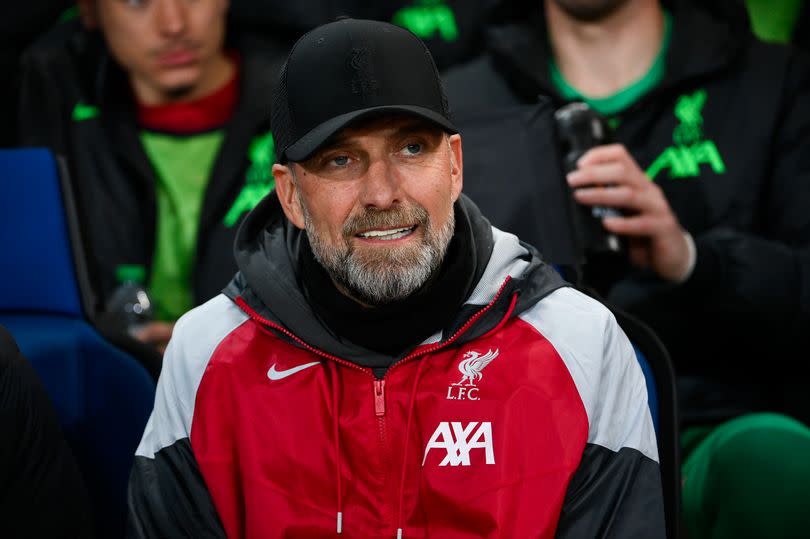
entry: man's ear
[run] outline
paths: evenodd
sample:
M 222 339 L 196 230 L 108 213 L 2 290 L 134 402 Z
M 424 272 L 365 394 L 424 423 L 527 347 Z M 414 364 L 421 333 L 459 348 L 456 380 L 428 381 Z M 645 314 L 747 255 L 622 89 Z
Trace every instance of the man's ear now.
M 451 190 L 452 198 L 454 202 L 458 199 L 462 191 L 463 185 L 463 165 L 462 144 L 460 134 L 454 134 L 448 137 L 448 143 L 450 151 L 450 155 L 451 167 L 450 172 L 452 185 Z
M 80 19 L 85 28 L 92 30 L 98 28 L 99 24 L 98 19 L 96 0 L 76 0 L 78 10 Z
M 293 176 L 293 172 L 291 168 L 294 164 L 287 166 L 279 164 L 273 164 L 272 171 L 275 181 L 275 189 L 285 214 L 290 222 L 300 229 L 305 229 L 304 213 L 297 196 L 297 186 Z

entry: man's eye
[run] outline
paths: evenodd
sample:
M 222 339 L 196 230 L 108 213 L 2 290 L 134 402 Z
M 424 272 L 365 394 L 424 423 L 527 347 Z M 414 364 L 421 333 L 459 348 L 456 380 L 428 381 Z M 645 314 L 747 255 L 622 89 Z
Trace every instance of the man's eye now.
M 145 5 L 146 4 L 146 0 L 124 0 L 126 4 L 130 7 L 141 7 Z
M 412 143 L 407 145 L 404 149 L 405 149 L 406 153 L 413 155 L 420 153 L 422 149 L 422 145 L 417 143 Z
M 339 156 L 332 158 L 332 160 L 331 160 L 333 164 L 341 167 L 345 166 L 349 163 L 349 159 L 348 156 Z

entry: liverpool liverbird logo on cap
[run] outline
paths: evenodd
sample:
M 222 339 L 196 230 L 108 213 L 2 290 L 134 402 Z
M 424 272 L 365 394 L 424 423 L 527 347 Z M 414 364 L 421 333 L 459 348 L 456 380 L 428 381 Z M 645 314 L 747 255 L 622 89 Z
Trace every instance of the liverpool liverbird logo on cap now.
M 458 386 L 462 385 L 469 386 L 476 386 L 476 380 L 480 380 L 483 376 L 481 372 L 487 365 L 499 355 L 499 350 L 496 348 L 493 352 L 492 348 L 484 354 L 474 351 L 469 351 L 464 354 L 463 359 L 458 366 L 459 370 L 463 375 L 461 380 L 453 385 Z

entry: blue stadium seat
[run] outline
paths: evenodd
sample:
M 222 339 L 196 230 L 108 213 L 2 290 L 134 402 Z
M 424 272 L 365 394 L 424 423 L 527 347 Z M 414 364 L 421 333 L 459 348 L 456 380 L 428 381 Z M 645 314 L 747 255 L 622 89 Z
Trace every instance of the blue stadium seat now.
M 47 149 L 0 150 L 0 250 L 4 253 L 0 260 L 0 323 L 12 333 L 25 356 L 31 361 L 54 403 L 66 436 L 73 449 L 92 499 L 98 537 L 122 537 L 126 512 L 126 487 L 134 453 L 153 405 L 156 383 L 141 363 L 112 345 L 97 332 L 88 313 L 93 300 L 81 251 L 80 233 L 67 176 L 64 169 Z
M 651 367 L 644 354 L 636 344 L 633 344 L 634 349 L 638 363 L 641 368 L 644 375 L 648 391 L 648 403 L 656 433 L 658 436 L 660 432 L 660 415 L 658 393 L 656 386 L 656 379 Z

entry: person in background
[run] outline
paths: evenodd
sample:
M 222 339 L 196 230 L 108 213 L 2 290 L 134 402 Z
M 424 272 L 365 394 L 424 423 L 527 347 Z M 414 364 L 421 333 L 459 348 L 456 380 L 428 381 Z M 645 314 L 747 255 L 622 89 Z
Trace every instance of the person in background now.
M 751 20 L 752 32 L 760 39 L 767 42 L 789 43 L 807 48 L 807 20 L 810 15 L 809 4 L 804 0 L 744 0 L 747 9 Z
M 20 351 L 11 335 L 5 328 L 0 327 L 0 463 L 0 535 L 11 538 L 42 537 L 71 539 L 93 537 L 93 529 L 89 499 L 77 464 L 65 439 L 52 403 L 32 366 Z
M 169 339 L 175 319 L 191 308 L 214 296 L 226 284 L 235 267 L 229 252 L 240 219 L 273 187 L 271 167 L 275 154 L 265 99 L 287 47 L 245 35 L 226 35 L 227 0 L 142 0 L 127 2 L 116 0 L 78 0 L 81 23 L 60 46 L 34 46 L 24 57 L 19 88 L 18 145 L 47 147 L 66 159 L 78 206 L 90 271 L 101 312 L 124 280 L 137 276 L 150 296 L 155 319 L 139 326 L 134 336 L 161 349 Z
M 810 184 L 810 63 L 805 53 L 784 46 L 764 44 L 753 38 L 742 2 L 694 3 L 688 0 L 545 0 L 534 19 L 492 29 L 486 55 L 445 74 L 451 107 L 457 112 L 496 109 L 550 99 L 556 107 L 582 100 L 606 117 L 616 143 L 591 149 L 566 178 L 578 204 L 619 208 L 624 214 L 603 219 L 603 227 L 626 241 L 627 257 L 586 264 L 583 284 L 648 323 L 671 351 L 679 379 L 681 410 L 685 451 L 683 497 L 686 524 L 692 537 L 804 537 L 810 527 L 810 514 L 800 501 L 810 497 L 810 431 L 806 425 L 779 412 L 810 421 L 810 392 L 794 374 L 806 353 L 810 320 Z M 550 151 L 547 160 L 559 159 Z
M 235 251 L 240 271 L 225 292 L 180 319 L 166 353 L 153 412 L 136 455 L 129 490 L 131 536 L 256 537 L 482 537 L 665 537 L 658 453 L 644 378 L 628 339 L 606 307 L 570 287 L 529 247 L 492 226 L 463 194 L 462 141 L 450 119 L 437 69 L 424 43 L 410 32 L 387 23 L 347 18 L 315 28 L 293 46 L 273 95 L 273 131 L 277 141 L 276 189 L 249 214 L 236 237 Z

